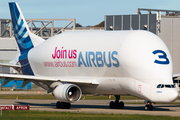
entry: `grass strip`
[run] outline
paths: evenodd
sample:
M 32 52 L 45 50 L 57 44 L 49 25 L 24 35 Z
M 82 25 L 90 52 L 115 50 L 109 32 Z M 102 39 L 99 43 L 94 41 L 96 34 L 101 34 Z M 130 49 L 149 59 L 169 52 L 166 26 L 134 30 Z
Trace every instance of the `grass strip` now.
M 127 120 L 142 120 L 140 119 L 147 120 L 168 120 L 166 119 L 175 120 L 179 120 L 180 118 L 178 117 L 165 116 L 161 116 L 143 115 L 133 115 L 115 114 L 101 114 L 83 113 L 78 113 L 60 112 L 56 112 L 38 111 L 3 111 L 3 113 L 1 117 L 0 115 L 0 120 L 65 120 L 69 119 L 74 120 L 94 120 L 120 120 L 118 119 Z

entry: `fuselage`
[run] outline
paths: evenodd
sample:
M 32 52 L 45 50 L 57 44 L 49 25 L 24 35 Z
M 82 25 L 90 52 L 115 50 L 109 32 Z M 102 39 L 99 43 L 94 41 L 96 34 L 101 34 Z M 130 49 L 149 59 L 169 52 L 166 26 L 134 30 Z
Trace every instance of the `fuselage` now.
M 145 31 L 102 31 L 98 32 L 67 32 L 53 37 L 47 40 L 38 46 L 31 49 L 28 54 L 28 59 L 31 67 L 35 76 L 51 76 L 59 78 L 70 76 L 76 78 L 89 78 L 93 80 L 92 81 L 100 83 L 96 86 L 80 86 L 83 92 L 86 93 L 108 94 L 115 95 L 128 94 L 132 95 L 154 102 L 172 102 L 177 99 L 178 94 L 177 90 L 173 86 L 172 76 L 173 72 L 173 68 L 172 59 L 169 51 L 167 47 L 161 39 L 157 36 L 149 32 Z M 170 87 L 161 87 L 164 86 L 170 85 Z M 159 84 L 160 88 L 157 88 Z

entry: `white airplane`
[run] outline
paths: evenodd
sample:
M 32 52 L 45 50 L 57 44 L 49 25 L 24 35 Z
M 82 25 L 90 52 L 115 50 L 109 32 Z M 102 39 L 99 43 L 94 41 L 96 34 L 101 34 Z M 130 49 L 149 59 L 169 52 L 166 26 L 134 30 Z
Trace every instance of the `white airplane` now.
M 14 79 L 24 81 L 22 86 L 26 85 L 30 82 L 32 82 L 48 91 L 48 93 L 52 92 L 53 96 L 59 101 L 55 104 L 57 108 L 70 108 L 72 102 L 76 102 L 80 99 L 82 94 L 109 95 L 114 95 L 116 98 L 115 102 L 111 101 L 109 105 L 112 108 L 124 108 L 124 103 L 119 101 L 121 95 L 130 95 L 145 99 L 146 103 L 145 110 L 153 110 L 153 103 L 170 103 L 175 101 L 178 96 L 178 90 L 174 87 L 172 78 L 179 75 L 173 75 L 173 62 L 169 50 L 163 41 L 157 36 L 151 32 L 139 30 L 113 31 L 107 31 L 69 32 L 65 32 L 45 40 L 31 33 L 20 9 L 16 2 L 9 3 L 15 37 L 20 51 L 19 62 L 21 64 L 14 65 L 6 64 L 3 66 L 9 66 L 16 69 L 21 68 L 22 74 L 15 75 L 13 74 L 0 74 L 0 78 L 6 79 L 4 83 L 5 84 Z

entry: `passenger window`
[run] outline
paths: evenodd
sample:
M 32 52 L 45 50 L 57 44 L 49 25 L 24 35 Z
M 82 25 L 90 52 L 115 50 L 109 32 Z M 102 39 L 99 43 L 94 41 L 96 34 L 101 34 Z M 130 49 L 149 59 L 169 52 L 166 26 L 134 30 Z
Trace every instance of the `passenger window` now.
M 166 88 L 171 88 L 171 85 L 165 85 Z
M 157 88 L 161 88 L 161 84 L 160 83 L 157 87 Z
M 162 84 L 161 88 L 164 88 L 164 84 Z

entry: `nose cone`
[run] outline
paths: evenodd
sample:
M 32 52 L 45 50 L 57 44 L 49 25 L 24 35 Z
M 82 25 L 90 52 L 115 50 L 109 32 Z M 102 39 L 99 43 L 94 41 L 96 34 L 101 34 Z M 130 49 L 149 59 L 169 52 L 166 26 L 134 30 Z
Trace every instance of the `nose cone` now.
M 169 102 L 173 102 L 178 98 L 179 94 L 177 89 L 175 88 L 171 90 L 170 91 L 168 95 L 167 94 L 167 99 L 169 99 L 168 103 Z
M 154 102 L 161 103 L 171 103 L 175 101 L 176 101 L 177 97 L 178 99 L 179 94 L 177 89 L 175 88 L 165 88 L 162 90 L 162 94 L 159 94 L 158 97 L 159 99 L 156 100 L 158 101 L 154 100 Z
M 156 103 L 171 103 L 177 100 L 177 99 L 179 95 L 178 90 L 175 88 L 159 88 L 157 89 L 153 92 L 152 93 L 151 98 L 152 96 L 152 100 L 150 97 L 150 100 Z M 155 91 L 155 95 L 154 93 Z

